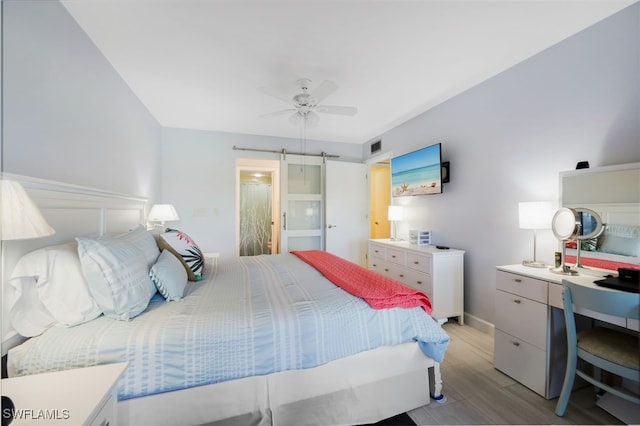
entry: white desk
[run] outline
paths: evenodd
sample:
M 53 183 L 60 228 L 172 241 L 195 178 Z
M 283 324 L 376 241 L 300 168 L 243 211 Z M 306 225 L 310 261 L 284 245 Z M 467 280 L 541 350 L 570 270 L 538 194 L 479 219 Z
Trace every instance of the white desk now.
M 569 276 L 552 273 L 546 268 L 532 268 L 520 265 L 497 266 L 495 313 L 495 335 L 494 364 L 496 368 L 502 371 L 546 398 L 553 398 L 559 395 L 565 373 L 567 348 L 562 295 L 562 280 L 567 279 L 579 284 L 596 287 L 594 283 L 600 276 L 582 274 L 578 276 Z M 585 317 L 585 321 L 590 323 L 592 318 L 634 330 L 640 330 L 638 321 L 625 318 L 609 316 L 585 310 L 576 311 Z M 633 293 L 629 293 L 629 297 L 639 297 Z

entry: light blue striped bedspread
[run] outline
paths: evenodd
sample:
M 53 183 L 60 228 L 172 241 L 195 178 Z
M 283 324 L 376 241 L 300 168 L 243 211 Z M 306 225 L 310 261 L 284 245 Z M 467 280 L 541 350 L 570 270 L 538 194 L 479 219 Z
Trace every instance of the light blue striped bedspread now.
M 420 308 L 372 310 L 363 300 L 350 295 L 327 280 L 312 267 L 291 254 L 218 259 L 217 267 L 209 269 L 204 281 L 188 284 L 185 297 L 179 302 L 165 302 L 160 295 L 156 295 L 147 310 L 128 323 L 104 317 L 71 328 L 53 327 L 29 343 L 29 348 L 19 360 L 17 371 L 19 375 L 127 361 L 129 366 L 119 384 L 119 399 L 125 399 L 280 371 L 310 368 L 347 356 L 382 346 L 417 341 L 425 354 L 437 361 L 442 361 L 450 338 L 435 321 Z

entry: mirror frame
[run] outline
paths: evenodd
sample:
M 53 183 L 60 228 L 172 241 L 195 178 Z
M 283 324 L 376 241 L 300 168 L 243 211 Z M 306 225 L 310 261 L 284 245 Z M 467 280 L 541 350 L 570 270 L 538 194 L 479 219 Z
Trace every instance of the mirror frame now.
M 573 209 L 577 214 L 578 220 L 580 223 L 580 229 L 577 236 L 575 238 L 580 241 L 587 240 L 599 237 L 603 233 L 605 229 L 605 225 L 602 220 L 602 219 L 598 213 L 592 210 L 587 208 L 578 207 Z M 581 213 L 586 213 L 590 215 L 595 219 L 596 225 L 595 230 L 588 234 L 584 235 L 581 234 L 582 230 L 583 230 Z
M 553 234 L 561 241 L 571 241 L 577 239 L 581 228 L 580 217 L 577 211 L 572 208 L 562 207 L 557 210 L 552 219 L 552 223 L 551 225 Z M 572 222 L 573 228 L 569 228 Z

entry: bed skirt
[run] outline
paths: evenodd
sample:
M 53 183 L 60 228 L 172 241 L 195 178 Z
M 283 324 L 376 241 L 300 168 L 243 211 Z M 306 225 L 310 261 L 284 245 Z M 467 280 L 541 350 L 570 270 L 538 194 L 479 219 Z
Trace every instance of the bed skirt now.
M 280 372 L 264 376 L 257 376 L 121 401 L 117 404 L 119 425 L 153 424 L 158 425 L 201 425 L 205 424 L 246 425 L 292 425 L 296 424 L 315 425 L 347 425 L 372 423 L 430 403 L 430 383 L 428 369 L 433 367 L 436 379 L 431 382 L 431 394 L 440 395 L 439 364 L 424 355 L 415 342 L 400 345 L 382 347 L 330 362 L 317 367 L 301 370 Z

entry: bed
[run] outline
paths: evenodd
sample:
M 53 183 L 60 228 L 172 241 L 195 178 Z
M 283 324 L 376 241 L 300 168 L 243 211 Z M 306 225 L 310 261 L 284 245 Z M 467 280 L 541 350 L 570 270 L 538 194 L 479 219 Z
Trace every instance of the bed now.
M 91 308 L 83 309 L 83 321 L 72 326 L 57 324 L 11 349 L 8 355 L 9 375 L 33 374 L 41 372 L 125 361 L 130 364 L 118 385 L 118 415 L 120 424 L 203 424 L 219 422 L 226 424 L 346 424 L 371 423 L 428 403 L 431 395 L 441 397 L 439 362 L 443 359 L 449 338 L 424 306 L 374 309 L 361 297 L 355 296 L 332 283 L 319 271 L 295 254 L 205 260 L 201 281 L 188 281 L 179 300 L 168 301 L 166 292 L 154 292 L 146 306 L 131 318 L 114 318 L 123 314 L 117 310 L 92 318 Z M 63 240 L 39 250 L 72 253 L 74 244 L 106 239 L 80 237 L 76 243 Z M 119 205 L 112 210 L 123 214 L 122 225 L 134 226 L 135 214 Z M 36 202 L 51 198 L 51 192 L 61 184 L 47 184 L 45 199 L 34 191 Z M 135 231 L 125 231 L 119 235 L 143 235 L 136 225 Z M 18 271 L 24 256 L 13 254 Z M 83 199 L 86 195 L 82 189 L 73 197 Z M 67 238 L 73 230 L 65 230 L 61 239 Z M 104 211 L 100 217 L 117 217 Z M 42 212 L 47 216 L 46 201 Z

